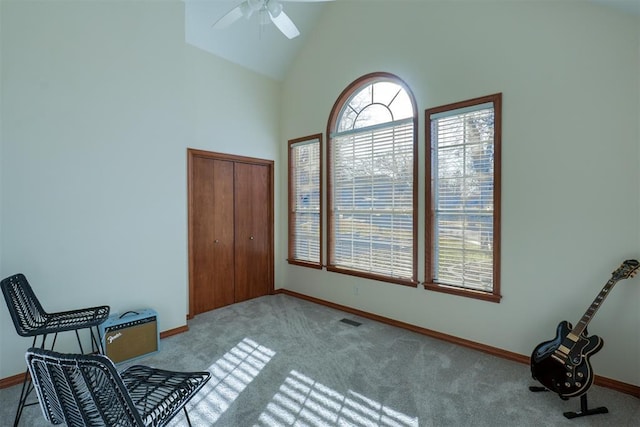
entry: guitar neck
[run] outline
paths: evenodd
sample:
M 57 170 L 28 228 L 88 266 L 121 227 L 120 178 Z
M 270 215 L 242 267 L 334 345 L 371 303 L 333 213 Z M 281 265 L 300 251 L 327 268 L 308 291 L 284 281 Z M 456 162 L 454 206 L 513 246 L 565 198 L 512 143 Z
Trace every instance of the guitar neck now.
M 586 311 L 580 320 L 573 329 L 572 332 L 575 336 L 580 336 L 584 331 L 587 327 L 589 323 L 606 298 L 613 287 L 619 280 L 613 277 L 605 284 L 603 288 Z

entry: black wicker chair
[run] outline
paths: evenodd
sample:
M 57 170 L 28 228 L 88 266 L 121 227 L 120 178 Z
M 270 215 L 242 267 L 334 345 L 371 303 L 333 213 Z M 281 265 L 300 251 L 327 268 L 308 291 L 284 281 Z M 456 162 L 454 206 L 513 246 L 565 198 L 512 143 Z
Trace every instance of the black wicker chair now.
M 103 355 L 62 354 L 47 350 L 30 348 L 25 355 L 43 414 L 48 421 L 54 424 L 66 423 L 69 427 L 80 426 L 163 426 L 179 412 L 184 409 L 187 423 L 192 426 L 185 406 L 189 401 L 210 379 L 210 372 L 175 372 L 138 365 L 131 366 L 119 374 L 112 361 Z
M 78 330 L 89 329 L 92 348 L 102 352 L 102 346 L 98 326 L 108 318 L 110 310 L 109 306 L 101 306 L 51 313 L 45 311 L 27 280 L 23 274 L 16 274 L 2 280 L 0 284 L 8 309 L 18 335 L 25 337 L 33 337 L 32 347 L 36 347 L 39 336 L 41 340 L 39 347 L 45 349 L 47 336 L 53 334 L 53 340 L 50 347 L 53 351 L 58 333 L 68 331 L 74 331 L 80 348 L 80 352 L 84 354 L 84 351 Z M 13 426 L 18 425 L 24 407 L 37 403 L 25 403 L 32 390 L 32 386 L 25 371 L 25 376 Z

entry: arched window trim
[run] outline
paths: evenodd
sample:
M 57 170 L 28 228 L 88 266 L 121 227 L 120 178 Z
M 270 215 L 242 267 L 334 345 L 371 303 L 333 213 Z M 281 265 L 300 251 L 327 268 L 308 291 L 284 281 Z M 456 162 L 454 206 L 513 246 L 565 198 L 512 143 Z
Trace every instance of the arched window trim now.
M 327 203 L 328 207 L 327 224 L 327 270 L 340 273 L 416 287 L 419 282 L 417 276 L 418 232 L 418 111 L 415 97 L 410 89 L 404 81 L 394 74 L 383 72 L 378 72 L 365 75 L 357 79 L 344 89 L 334 104 L 330 113 L 327 128 L 328 143 L 326 144 L 327 154 Z M 407 94 L 410 100 L 412 109 L 411 117 L 399 120 L 413 123 L 413 166 L 412 199 L 413 203 L 412 212 L 412 271 L 411 278 L 401 278 L 346 268 L 335 264 L 335 230 L 333 190 L 333 141 L 335 136 L 340 135 L 344 136 L 346 132 L 366 132 L 366 128 L 357 128 L 350 131 L 336 132 L 338 123 L 346 107 L 354 95 L 370 84 L 386 81 L 399 85 Z M 394 125 L 394 121 L 371 126 L 368 128 L 383 127 L 389 127 Z M 397 94 L 392 98 L 394 99 L 399 95 Z

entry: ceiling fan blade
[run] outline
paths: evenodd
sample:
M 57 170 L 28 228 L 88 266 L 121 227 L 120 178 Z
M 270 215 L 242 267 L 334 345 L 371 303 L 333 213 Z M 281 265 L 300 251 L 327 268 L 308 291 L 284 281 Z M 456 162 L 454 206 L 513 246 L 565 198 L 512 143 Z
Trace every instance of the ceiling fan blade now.
M 215 22 L 212 27 L 216 29 L 222 29 L 227 27 L 232 24 L 243 16 L 243 8 L 246 2 L 245 1 L 230 11 Z
M 269 11 L 269 15 L 272 21 L 276 26 L 287 38 L 292 39 L 298 36 L 300 32 L 292 21 L 286 14 L 283 10 L 276 16 L 272 15 Z

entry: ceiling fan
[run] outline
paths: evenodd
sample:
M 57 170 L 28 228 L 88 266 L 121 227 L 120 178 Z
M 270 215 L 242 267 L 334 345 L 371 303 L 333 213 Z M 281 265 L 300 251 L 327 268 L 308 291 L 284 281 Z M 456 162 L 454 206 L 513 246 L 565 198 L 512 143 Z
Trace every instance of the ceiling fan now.
M 283 10 L 282 1 L 301 2 L 325 2 L 334 0 L 244 0 L 244 1 L 224 15 L 213 24 L 213 28 L 220 29 L 228 27 L 242 17 L 249 19 L 254 13 L 258 13 L 260 18 L 260 25 L 266 25 L 270 20 L 289 40 L 297 37 L 300 33 L 297 27 Z

